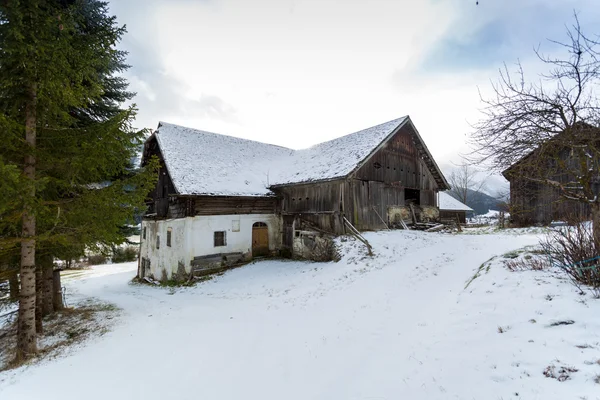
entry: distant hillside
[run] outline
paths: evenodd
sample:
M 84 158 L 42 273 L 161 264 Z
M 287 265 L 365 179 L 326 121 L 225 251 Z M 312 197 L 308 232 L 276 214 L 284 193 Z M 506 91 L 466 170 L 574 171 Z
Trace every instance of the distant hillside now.
M 474 210 L 476 214 L 483 214 L 487 213 L 490 209 L 495 210 L 501 210 L 503 202 L 501 200 L 479 191 L 475 191 L 469 189 L 467 197 L 467 205 Z M 461 200 L 451 191 L 446 192 L 458 200 Z

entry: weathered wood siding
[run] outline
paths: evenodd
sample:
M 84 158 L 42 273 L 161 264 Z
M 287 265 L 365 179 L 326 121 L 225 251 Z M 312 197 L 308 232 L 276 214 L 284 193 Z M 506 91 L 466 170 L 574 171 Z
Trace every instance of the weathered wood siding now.
M 406 205 L 406 189 L 411 189 L 418 194 L 416 201 L 419 205 L 436 206 L 436 194 L 438 186 L 415 144 L 411 128 L 405 127 L 400 130 L 359 168 L 347 178 L 330 181 L 299 184 L 275 188 L 275 192 L 282 200 L 282 213 L 299 216 L 323 230 L 338 233 L 344 233 L 342 219 L 344 215 L 358 230 L 376 230 L 385 228 L 388 224 L 388 207 Z M 292 223 L 283 226 L 289 230 Z
M 242 214 L 273 214 L 278 213 L 279 209 L 278 200 L 276 197 L 236 197 L 214 196 L 202 196 L 194 198 L 194 206 L 193 211 L 194 215 L 219 215 Z
M 360 230 L 376 230 L 384 228 L 389 224 L 387 208 L 406 205 L 406 189 L 418 190 L 418 204 L 428 206 L 436 206 L 436 194 L 438 186 L 432 174 L 424 161 L 420 156 L 409 127 L 405 127 L 400 130 L 361 166 L 351 177 L 349 184 L 349 189 L 352 201 L 347 210 L 348 219 Z
M 581 202 L 567 200 L 560 195 L 559 189 L 546 185 L 534 182 L 521 178 L 512 178 L 510 182 L 510 206 L 511 218 L 516 224 L 524 226 L 535 224 L 541 224 L 546 225 L 553 221 L 566 220 L 573 218 L 580 219 L 589 217 L 590 213 L 590 206 Z M 568 182 L 567 178 L 556 176 L 551 178 L 560 181 L 564 180 Z
M 251 214 L 275 214 L 279 212 L 279 200 L 275 197 L 245 197 L 223 196 L 178 196 L 174 195 L 169 198 L 168 207 L 167 218 L 180 218 L 204 215 L 228 215 Z
M 343 226 L 341 217 L 344 209 L 344 196 L 347 195 L 347 183 L 344 179 L 317 183 L 308 183 L 276 188 L 274 190 L 281 199 L 281 210 L 284 215 L 295 215 L 305 221 L 313 224 L 317 227 L 325 231 L 335 233 L 343 233 Z M 294 220 L 288 218 L 286 223 L 284 218 L 284 228 L 289 230 Z
M 449 221 L 457 221 L 457 217 L 458 217 L 458 221 L 462 224 L 466 224 L 466 211 L 448 210 L 440 210 L 440 214 L 439 215 L 442 222 Z
M 282 212 L 287 213 L 301 213 L 305 212 L 314 213 L 318 212 L 327 213 L 339 212 L 341 208 L 342 194 L 345 184 L 344 180 L 331 181 L 311 184 L 312 183 L 283 187 L 275 190 L 282 201 Z
M 155 187 L 149 194 L 146 203 L 148 206 L 147 214 L 156 214 L 157 217 L 161 218 L 168 217 L 170 205 L 169 204 L 169 199 L 175 192 L 175 188 L 166 167 L 156 139 L 146 143 L 144 151 L 146 157 L 156 156 L 159 158 L 160 164 L 159 174 L 157 183 Z
M 395 185 L 397 187 L 404 187 L 417 189 L 434 191 L 437 187 L 435 180 L 424 161 L 420 158 L 419 153 L 416 147 L 409 127 L 404 127 L 397 133 L 359 169 L 354 173 L 354 178 L 361 180 L 382 182 Z

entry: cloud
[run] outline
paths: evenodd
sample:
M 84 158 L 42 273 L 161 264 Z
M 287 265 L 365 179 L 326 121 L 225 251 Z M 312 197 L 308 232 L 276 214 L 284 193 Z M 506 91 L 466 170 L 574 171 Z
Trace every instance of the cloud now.
M 161 6 L 215 6 L 211 0 L 177 0 L 173 1 L 159 0 L 130 0 L 126 2 L 111 2 L 111 11 L 118 15 L 118 21 L 127 25 L 128 30 L 119 46 L 128 52 L 127 62 L 133 67 L 124 74 L 129 81 L 131 91 L 137 93 L 133 101 L 138 106 L 137 126 L 154 128 L 159 120 L 180 121 L 190 114 L 201 118 L 235 122 L 237 109 L 216 94 L 202 94 L 198 96 L 190 93 L 189 86 L 182 78 L 169 71 L 166 61 L 168 61 L 168 50 L 160 45 L 160 33 L 155 27 L 165 23 L 159 11 Z
M 461 73 L 484 69 L 497 68 L 503 63 L 512 63 L 516 61 L 535 57 L 534 48 L 540 46 L 544 52 L 552 53 L 560 47 L 548 41 L 548 39 L 560 40 L 565 37 L 565 26 L 573 23 L 573 12 L 578 12 L 583 26 L 596 31 L 599 14 L 594 0 L 571 0 L 552 2 L 544 0 L 511 0 L 499 1 L 482 0 L 477 5 L 454 2 L 461 11 L 455 14 L 457 17 L 444 34 L 427 52 L 417 65 L 415 69 L 423 73 L 451 72 Z

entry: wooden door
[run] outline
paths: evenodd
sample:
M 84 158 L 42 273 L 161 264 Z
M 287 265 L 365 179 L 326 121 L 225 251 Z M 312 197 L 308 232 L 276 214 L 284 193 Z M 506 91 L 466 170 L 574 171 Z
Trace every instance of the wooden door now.
M 268 226 L 264 223 L 258 222 L 253 225 L 252 232 L 252 256 L 254 257 L 265 256 L 269 255 L 269 245 Z

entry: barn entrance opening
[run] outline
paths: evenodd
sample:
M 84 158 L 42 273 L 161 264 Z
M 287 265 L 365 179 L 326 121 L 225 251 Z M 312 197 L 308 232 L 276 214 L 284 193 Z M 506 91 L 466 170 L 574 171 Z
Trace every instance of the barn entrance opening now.
M 265 223 L 261 222 L 255 222 L 252 227 L 252 256 L 255 257 L 265 256 L 269 255 L 269 244 L 268 227 Z
M 406 188 L 405 191 L 405 205 L 409 205 L 411 203 L 414 205 L 420 205 L 420 190 L 416 189 L 410 189 Z

